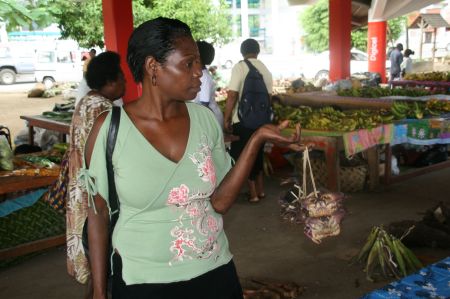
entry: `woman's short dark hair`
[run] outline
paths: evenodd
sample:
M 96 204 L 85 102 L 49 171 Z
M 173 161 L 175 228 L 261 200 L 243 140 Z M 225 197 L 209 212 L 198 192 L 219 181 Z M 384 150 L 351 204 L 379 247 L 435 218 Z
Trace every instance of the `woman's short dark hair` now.
M 410 49 L 406 49 L 404 52 L 404 56 L 409 57 L 410 55 L 414 55 L 414 51 L 413 51 Z
M 86 76 L 87 85 L 92 89 L 99 90 L 109 82 L 113 82 L 117 80 L 119 75 L 122 71 L 120 65 L 120 56 L 115 52 L 110 51 L 106 51 L 92 58 L 88 65 L 87 69 Z
M 247 55 L 248 54 L 259 54 L 260 50 L 260 48 L 259 43 L 255 40 L 250 38 L 248 39 L 247 39 L 241 43 L 240 51 L 243 56 Z
M 197 45 L 199 52 L 201 61 L 203 65 L 210 65 L 214 59 L 215 55 L 215 50 L 213 46 L 213 45 L 205 41 L 197 41 Z
M 152 56 L 158 62 L 162 64 L 166 62 L 167 57 L 170 52 L 174 50 L 174 43 L 177 38 L 187 36 L 192 37 L 191 31 L 188 25 L 179 20 L 161 17 L 147 21 L 143 23 L 134 30 L 128 42 L 127 61 L 129 67 L 133 75 L 135 81 L 138 83 L 143 81 L 143 71 L 146 58 Z

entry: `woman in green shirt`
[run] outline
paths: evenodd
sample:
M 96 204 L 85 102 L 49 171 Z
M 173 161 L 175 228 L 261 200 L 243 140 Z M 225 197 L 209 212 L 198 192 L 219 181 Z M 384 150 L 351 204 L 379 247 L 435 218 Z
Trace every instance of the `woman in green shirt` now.
M 112 244 L 114 249 L 113 268 L 113 298 L 242 298 L 242 293 L 223 227 L 222 216 L 232 205 L 249 173 L 259 148 L 263 142 L 269 141 L 301 151 L 298 132 L 291 137 L 281 137 L 279 126 L 267 125 L 258 130 L 251 139 L 233 168 L 224 144 L 222 130 L 209 109 L 189 102 L 199 92 L 202 67 L 196 44 L 187 25 L 176 19 L 158 18 L 144 23 L 134 30 L 129 40 L 127 61 L 136 82 L 142 84 L 142 96 L 122 107 L 120 126 L 113 155 L 113 162 L 116 188 L 120 202 L 120 215 L 112 236 Z M 90 182 L 91 208 L 89 212 L 89 226 L 90 259 L 94 288 L 94 298 L 106 298 L 106 276 L 109 210 L 108 204 L 104 199 L 108 197 L 107 177 L 105 157 L 107 133 L 111 116 L 105 112 L 97 119 L 86 145 L 86 158 L 85 181 Z

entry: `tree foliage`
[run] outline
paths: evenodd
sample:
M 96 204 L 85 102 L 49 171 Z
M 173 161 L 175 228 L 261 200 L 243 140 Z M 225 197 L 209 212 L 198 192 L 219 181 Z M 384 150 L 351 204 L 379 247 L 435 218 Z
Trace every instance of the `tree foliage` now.
M 311 52 L 321 52 L 329 49 L 329 19 L 328 0 L 320 0 L 318 3 L 306 9 L 300 17 L 301 23 L 306 35 L 304 39 L 306 46 Z M 406 18 L 404 17 L 399 17 L 388 21 L 387 36 L 387 40 L 392 46 L 399 37 L 403 31 Z M 353 30 L 351 33 L 351 46 L 367 52 L 368 28 L 366 26 Z
M 21 28 L 31 29 L 48 26 L 53 20 L 50 12 L 52 8 L 46 8 L 48 0 L 42 0 L 38 2 L 32 1 L 27 2 L 14 0 L 0 0 L 0 21 L 6 22 L 8 31 L 20 30 Z
M 328 0 L 320 0 L 314 5 L 308 7 L 300 17 L 300 21 L 302 25 L 303 29 L 305 33 L 304 40 L 306 46 L 310 51 L 315 52 L 321 52 L 327 50 L 329 46 L 328 42 L 329 36 L 329 23 L 328 4 Z
M 231 36 L 231 30 L 227 15 L 222 9 L 224 6 L 224 1 L 220 0 L 220 5 L 216 6 L 212 4 L 213 0 L 193 0 L 189 1 L 177 0 L 132 0 L 134 24 L 136 26 L 147 20 L 159 16 L 163 16 L 173 18 L 177 18 L 185 22 L 191 27 L 193 35 L 195 39 L 206 39 L 212 42 L 219 43 L 223 43 L 229 40 Z M 71 38 L 77 41 L 82 47 L 104 46 L 103 33 L 103 27 L 102 4 L 101 0 L 81 0 L 77 1 L 57 0 L 49 0 L 54 9 L 53 14 L 58 23 L 64 38 Z

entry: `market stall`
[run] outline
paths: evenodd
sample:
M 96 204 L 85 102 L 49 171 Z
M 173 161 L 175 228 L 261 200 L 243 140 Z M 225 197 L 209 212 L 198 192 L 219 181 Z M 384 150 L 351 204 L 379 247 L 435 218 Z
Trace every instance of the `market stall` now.
M 8 170 L 0 170 L 0 237 L 0 266 L 9 263 L 18 257 L 65 243 L 65 216 L 49 202 L 47 196 L 48 186 L 53 184 L 57 179 L 60 171 L 59 163 L 61 162 L 64 147 L 57 146 L 54 150 L 50 151 L 11 156 L 1 155 L 1 165 Z M 4 159 L 11 159 L 7 164 Z
M 378 173 L 380 166 L 384 166 L 384 182 L 388 184 L 414 176 L 450 166 L 450 162 L 446 158 L 438 163 L 432 162 L 419 168 L 394 176 L 392 174 L 392 146 L 403 144 L 421 145 L 450 144 L 449 121 L 446 113 L 450 112 L 450 102 L 446 95 L 432 95 L 430 91 L 421 89 L 407 90 L 392 90 L 384 88 L 375 87 L 354 89 L 335 92 L 322 92 L 289 93 L 277 95 L 279 103 L 274 105 L 278 119 L 289 119 L 294 123 L 300 122 L 303 128 L 302 139 L 306 142 L 312 142 L 316 149 L 324 152 L 328 175 L 327 188 L 340 191 L 339 180 L 340 165 L 339 160 L 339 152 L 343 151 L 346 157 L 351 159 L 356 154 L 363 153 L 367 163 L 369 182 L 369 189 L 373 189 L 378 185 L 379 177 Z M 383 164 L 379 163 L 382 157 Z

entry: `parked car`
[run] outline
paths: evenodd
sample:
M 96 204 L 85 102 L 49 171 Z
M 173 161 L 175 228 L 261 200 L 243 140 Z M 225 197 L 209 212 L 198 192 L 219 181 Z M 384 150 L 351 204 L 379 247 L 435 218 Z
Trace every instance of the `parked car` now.
M 15 47 L 8 45 L 0 45 L 0 84 L 14 84 L 19 76 L 25 77 L 29 77 L 30 79 L 34 79 L 35 65 L 35 56 L 34 50 L 24 47 Z
M 42 82 L 47 88 L 51 88 L 55 82 L 79 82 L 82 78 L 82 68 L 80 62 L 80 58 L 77 52 L 69 50 L 58 50 L 51 49 L 47 50 L 38 50 L 36 54 L 36 66 L 35 77 L 37 82 Z
M 329 76 L 329 67 L 330 63 L 329 59 L 330 51 L 325 51 L 317 55 L 308 57 L 302 64 L 302 72 L 305 78 L 309 79 L 313 79 L 314 81 L 318 81 L 324 78 L 328 80 Z M 368 72 L 368 55 L 364 52 L 357 49 L 351 49 L 350 66 L 350 72 L 351 74 Z M 388 71 L 390 66 L 390 62 L 388 59 L 386 62 L 386 71 Z

